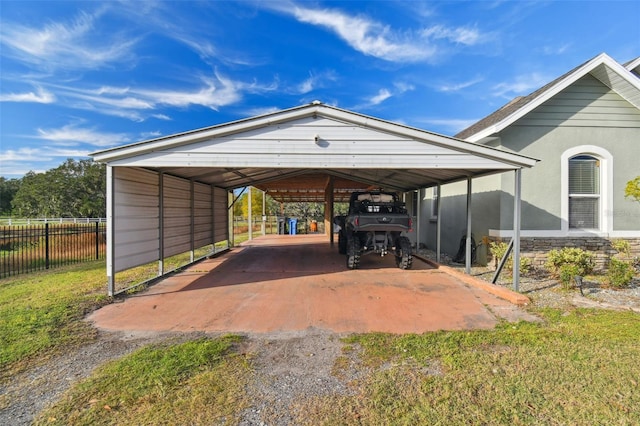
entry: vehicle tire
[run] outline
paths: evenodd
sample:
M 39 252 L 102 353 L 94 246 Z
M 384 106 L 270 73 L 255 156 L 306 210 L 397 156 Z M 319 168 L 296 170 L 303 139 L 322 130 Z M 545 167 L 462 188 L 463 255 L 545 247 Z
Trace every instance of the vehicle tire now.
M 410 240 L 406 237 L 399 237 L 396 243 L 396 265 L 401 269 L 406 270 L 412 268 L 412 253 L 411 244 Z
M 355 236 L 347 236 L 346 252 L 346 263 L 348 269 L 357 269 L 359 265 L 360 257 L 360 240 Z
M 347 254 L 347 240 L 342 231 L 338 232 L 338 244 L 339 254 L 343 255 Z

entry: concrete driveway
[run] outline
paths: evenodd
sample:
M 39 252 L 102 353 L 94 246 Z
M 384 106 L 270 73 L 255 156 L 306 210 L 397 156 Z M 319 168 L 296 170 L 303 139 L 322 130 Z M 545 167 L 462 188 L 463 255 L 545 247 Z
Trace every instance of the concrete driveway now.
M 314 327 L 341 333 L 358 332 L 421 333 L 427 331 L 493 328 L 502 318 L 512 321 L 536 319 L 513 304 L 464 281 L 459 277 L 435 268 L 427 263 L 414 258 L 414 269 L 404 271 L 396 268 L 393 255 L 382 258 L 373 255 L 363 256 L 359 270 L 346 270 L 345 260 L 323 235 L 283 235 L 260 237 L 219 257 L 205 260 L 176 275 L 169 277 L 142 293 L 126 297 L 121 303 L 113 303 L 93 313 L 89 318 L 99 329 L 129 331 L 194 331 L 256 333 L 280 331 L 299 331 Z

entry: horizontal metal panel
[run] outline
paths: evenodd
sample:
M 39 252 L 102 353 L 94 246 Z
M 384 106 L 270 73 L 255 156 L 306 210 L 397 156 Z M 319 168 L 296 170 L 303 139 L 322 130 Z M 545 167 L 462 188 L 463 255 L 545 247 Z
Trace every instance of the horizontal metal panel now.
M 165 241 L 172 238 L 176 237 L 183 236 L 188 239 L 191 232 L 191 230 L 190 226 L 185 226 L 187 227 L 169 227 L 164 229 L 164 235 Z
M 136 253 L 148 253 L 152 252 L 156 253 L 156 257 L 159 252 L 159 248 L 158 239 L 154 240 L 133 242 L 125 244 L 119 245 L 116 248 L 116 257 L 125 257 L 138 254 Z
M 116 179 L 114 183 L 114 193 L 121 195 L 129 194 L 138 195 L 152 195 L 157 197 L 159 194 L 159 186 L 140 182 L 136 182 L 121 180 Z
M 210 200 L 211 198 L 211 186 L 195 182 L 194 185 L 194 191 L 196 195 L 196 199 L 206 200 L 206 199 Z
M 212 235 L 211 231 L 211 227 L 203 227 L 205 228 L 198 229 L 194 229 L 194 241 L 203 239 L 207 238 L 211 241 L 211 235 Z
M 211 213 L 209 210 L 208 214 L 204 215 L 199 215 L 194 216 L 194 224 L 210 224 L 212 220 Z
M 226 229 L 226 227 L 223 229 L 216 228 L 214 236 L 214 240 L 217 242 L 222 241 L 229 240 L 227 227 Z
M 113 170 L 115 181 L 121 180 L 125 180 L 138 183 L 145 184 L 158 185 L 158 173 L 153 171 L 141 169 L 133 168 L 125 168 L 115 167 Z
M 159 229 L 159 223 L 158 218 L 148 217 L 117 217 L 114 223 L 114 231 L 133 231 L 140 230 Z
M 205 233 L 209 233 L 210 235 L 212 227 L 210 223 L 201 223 L 199 224 L 194 224 L 194 233 L 196 234 Z
M 143 206 L 139 206 L 124 204 L 117 204 L 116 209 L 118 213 L 117 218 L 119 220 L 125 220 L 128 218 L 151 218 L 155 219 L 159 217 L 159 208 L 156 206 L 149 207 Z
M 159 231 L 158 227 L 153 229 L 140 229 L 135 232 L 125 231 L 116 232 L 115 235 L 117 243 L 122 245 L 131 243 L 144 242 L 149 242 L 154 241 L 157 247 L 158 243 L 157 242 L 159 238 Z
M 189 190 L 190 186 L 190 182 L 186 179 L 168 175 L 163 175 L 163 186 L 165 189 L 169 188 L 178 189 Z
M 171 229 L 180 228 L 188 232 L 190 228 L 190 218 L 177 217 L 175 218 L 166 218 L 164 222 L 164 226 L 165 232 Z
M 191 251 L 191 247 L 190 243 L 188 244 L 178 245 L 169 247 L 165 247 L 165 257 L 168 257 L 187 252 Z
M 166 187 L 163 189 L 164 199 L 168 199 L 189 200 L 191 198 L 189 189 L 185 189 L 167 188 Z
M 179 199 L 171 198 L 165 198 L 163 201 L 163 209 L 165 212 L 170 209 L 177 209 L 181 210 L 183 215 L 190 215 L 190 208 L 191 204 L 190 200 Z
M 157 194 L 151 195 L 133 194 L 119 193 L 115 193 L 114 196 L 114 205 L 118 208 L 121 206 L 142 207 L 140 208 L 148 207 L 152 207 L 157 209 L 159 205 L 159 198 Z
M 114 265 L 115 272 L 118 272 L 159 260 L 158 253 L 156 252 L 150 252 L 146 253 L 137 253 L 124 257 L 120 257 L 116 256 L 115 260 Z

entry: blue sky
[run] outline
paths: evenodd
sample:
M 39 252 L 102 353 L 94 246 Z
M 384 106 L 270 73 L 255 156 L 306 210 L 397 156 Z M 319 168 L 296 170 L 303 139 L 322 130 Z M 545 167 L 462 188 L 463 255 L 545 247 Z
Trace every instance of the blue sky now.
M 0 1 L 0 177 L 17 178 L 29 171 L 44 172 L 70 158 L 85 158 L 89 152 L 205 127 L 317 101 L 450 136 L 499 108 L 514 97 L 527 94 L 603 51 L 622 63 L 640 56 L 640 1 L 349 1 L 249 1 L 237 2 L 215 1 L 103 1 Z

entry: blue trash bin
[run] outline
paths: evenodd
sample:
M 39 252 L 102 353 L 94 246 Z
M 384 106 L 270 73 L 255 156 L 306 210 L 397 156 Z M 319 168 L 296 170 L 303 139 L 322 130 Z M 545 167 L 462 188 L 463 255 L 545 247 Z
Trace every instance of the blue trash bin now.
M 297 219 L 295 218 L 290 218 L 289 221 L 289 234 L 292 235 L 296 235 L 297 233 Z

